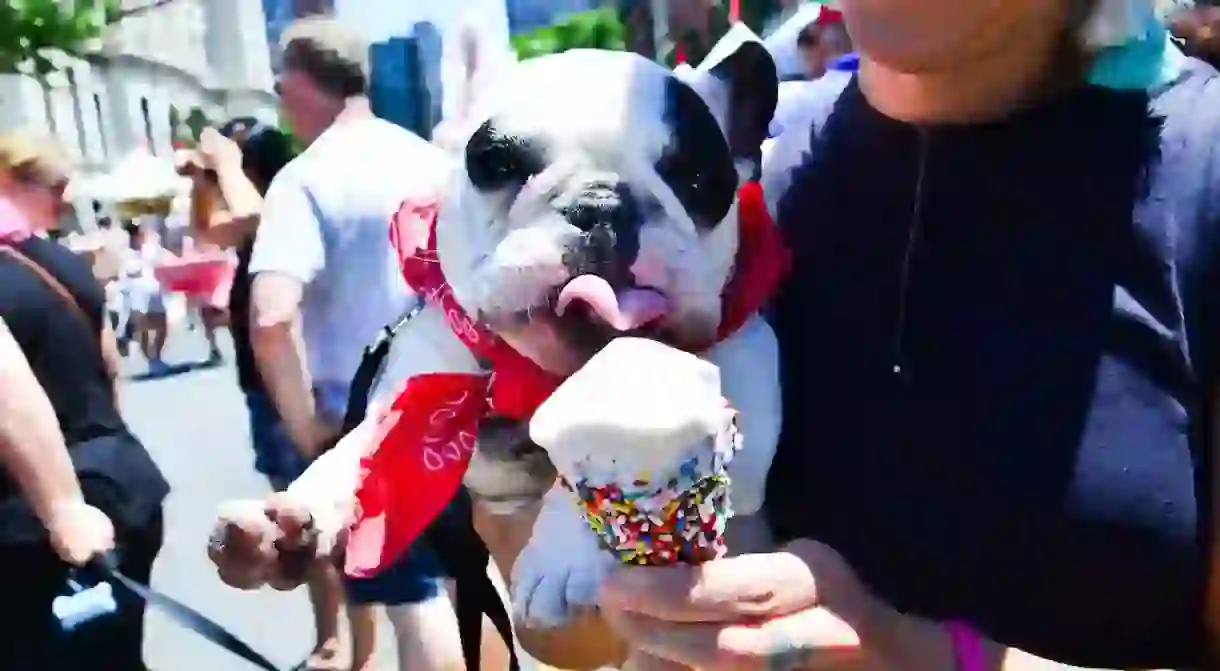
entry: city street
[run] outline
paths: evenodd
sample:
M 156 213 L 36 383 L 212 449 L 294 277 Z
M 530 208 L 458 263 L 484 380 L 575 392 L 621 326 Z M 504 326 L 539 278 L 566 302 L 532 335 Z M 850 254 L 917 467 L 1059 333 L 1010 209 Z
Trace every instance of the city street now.
M 246 428 L 245 410 L 231 365 L 195 370 L 160 379 L 139 380 L 145 368 L 142 358 L 131 355 L 126 373 L 136 377 L 123 383 L 122 400 L 126 418 L 156 459 L 174 488 L 167 505 L 165 546 L 158 560 L 154 577 L 155 586 L 218 621 L 285 670 L 303 660 L 313 641 L 312 621 L 304 591 L 282 594 L 269 589 L 252 593 L 236 591 L 221 584 L 205 554 L 205 546 L 217 504 L 228 499 L 263 496 L 268 487 L 253 469 Z M 150 609 L 146 647 L 148 664 L 153 668 L 192 671 L 248 668 L 242 662 L 207 641 L 167 620 L 161 613 Z M 201 334 L 180 326 L 171 337 L 166 359 L 171 365 L 204 359 L 207 351 Z M 383 623 L 381 641 L 383 668 L 392 668 L 393 650 L 388 623 Z

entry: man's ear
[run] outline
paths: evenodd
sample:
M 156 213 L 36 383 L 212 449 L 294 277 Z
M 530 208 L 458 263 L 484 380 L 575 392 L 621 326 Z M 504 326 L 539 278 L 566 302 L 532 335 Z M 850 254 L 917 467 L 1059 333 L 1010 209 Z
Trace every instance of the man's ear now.
M 733 26 L 717 43 L 697 68 L 675 71 L 675 75 L 687 83 L 701 95 L 719 122 L 735 159 L 754 159 L 758 156 L 762 142 L 767 138 L 769 126 L 777 103 L 778 87 L 778 75 L 774 61 L 761 40 L 742 23 Z

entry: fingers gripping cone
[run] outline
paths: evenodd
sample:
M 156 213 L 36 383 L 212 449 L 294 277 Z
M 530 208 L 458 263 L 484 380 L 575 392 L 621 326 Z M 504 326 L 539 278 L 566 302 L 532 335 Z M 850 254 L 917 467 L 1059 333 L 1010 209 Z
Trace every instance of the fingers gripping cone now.
M 741 444 L 733 410 L 721 395 L 719 368 L 695 356 L 650 340 L 622 337 L 612 342 L 562 385 L 537 411 L 530 424 L 531 439 L 546 450 L 567 486 L 580 501 L 585 518 L 604 546 L 626 564 L 663 565 L 679 562 L 697 563 L 718 557 L 724 552 L 724 526 L 731 513 L 726 466 Z

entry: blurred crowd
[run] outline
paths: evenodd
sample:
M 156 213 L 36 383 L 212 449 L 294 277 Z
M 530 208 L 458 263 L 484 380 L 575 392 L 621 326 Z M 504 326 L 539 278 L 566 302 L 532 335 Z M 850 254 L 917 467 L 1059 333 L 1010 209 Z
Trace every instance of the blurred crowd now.
M 348 401 L 349 385 L 371 336 L 415 305 L 389 252 L 388 217 L 408 196 L 431 192 L 440 179 L 442 149 L 376 116 L 369 109 L 368 47 L 328 17 L 300 20 L 283 33 L 284 67 L 276 86 L 293 136 L 252 118 L 237 118 L 202 132 L 196 148 L 177 152 L 175 169 L 191 183 L 186 226 L 166 226 L 171 213 L 100 217 L 95 233 L 65 233 L 57 228 L 70 167 L 51 140 L 19 133 L 4 135 L 0 150 L 0 204 L 14 203 L 14 211 L 0 210 L 0 218 L 22 222 L 7 244 L 51 279 L 4 286 L 0 309 L 34 373 L 31 395 L 50 399 L 54 414 L 30 417 L 42 433 L 63 434 L 40 448 L 75 457 L 84 451 L 76 442 L 98 442 L 93 434 L 116 435 L 94 450 L 111 452 L 106 478 L 136 490 L 128 498 L 148 501 L 141 520 L 126 519 L 123 511 L 97 502 L 80 469 L 65 459 L 31 462 L 28 476 L 12 458 L 4 459 L 18 489 L 0 494 L 33 500 L 30 511 L 51 533 L 49 547 L 33 545 L 18 558 L 0 541 L 0 566 L 36 566 L 46 579 L 24 587 L 20 599 L 5 602 L 17 612 L 51 612 L 51 601 L 64 595 L 72 569 L 97 553 L 120 546 L 135 578 L 146 582 L 160 542 L 160 507 L 166 484 L 120 416 L 112 388 L 95 399 L 96 410 L 79 404 L 81 370 L 106 370 L 97 385 L 111 387 L 121 358 L 138 353 L 153 376 L 172 372 L 163 355 L 175 330 L 202 328 L 209 346 L 208 366 L 225 362 L 218 334 L 226 327 L 231 336 L 236 383 L 246 400 L 254 465 L 275 492 L 286 487 L 338 437 Z M 308 589 L 315 620 L 315 642 L 302 670 L 374 669 L 377 610 L 384 608 L 395 631 L 400 669 L 460 668 L 462 659 L 455 618 L 441 567 L 422 547 L 374 580 L 344 580 L 329 561 L 311 567 Z M 29 642 L 15 664 L 0 662 L 2 669 L 69 669 L 83 659 L 115 653 L 107 669 L 130 671 L 143 667 L 140 658 L 143 605 L 128 597 L 109 626 L 63 640 L 58 623 L 39 620 L 18 631 Z M 21 323 L 10 310 L 32 309 L 66 315 L 65 323 Z M 104 414 L 106 425 L 76 436 L 74 413 Z M 48 347 L 72 349 L 73 368 L 64 368 L 41 357 Z M 52 500 L 74 501 L 61 521 Z M 0 636 L 0 649 L 13 649 L 8 630 Z M 72 306 L 57 295 L 64 284 Z

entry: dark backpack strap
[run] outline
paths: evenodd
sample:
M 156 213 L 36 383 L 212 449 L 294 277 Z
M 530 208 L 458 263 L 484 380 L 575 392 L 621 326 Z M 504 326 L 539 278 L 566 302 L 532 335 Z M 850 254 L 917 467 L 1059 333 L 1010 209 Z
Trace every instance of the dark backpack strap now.
M 520 666 L 515 647 L 510 616 L 488 571 L 490 553 L 475 530 L 473 524 L 473 501 L 463 486 L 444 515 L 424 531 L 423 537 L 456 585 L 455 609 L 466 668 L 479 670 L 483 616 L 487 616 L 498 631 L 510 654 L 509 671 L 519 671 Z
M 350 383 L 348 401 L 345 411 L 341 435 L 345 435 L 363 422 L 373 386 L 383 371 L 395 336 L 402 328 L 419 314 L 427 304 L 423 298 L 418 298 L 415 304 L 394 323 L 382 328 L 372 343 L 366 347 L 360 363 Z
M 436 556 L 445 572 L 456 585 L 455 608 L 464 660 L 468 670 L 477 671 L 480 667 L 483 617 L 486 613 L 504 641 L 510 655 L 510 671 L 519 671 L 520 667 L 514 643 L 510 617 L 488 571 L 490 553 L 473 527 L 473 502 L 463 486 L 443 514 L 425 529 L 419 540 Z M 351 383 L 342 434 L 348 433 L 364 420 L 373 386 L 383 372 L 395 335 L 423 310 L 427 302 L 421 299 L 394 324 L 384 328 L 367 348 Z

